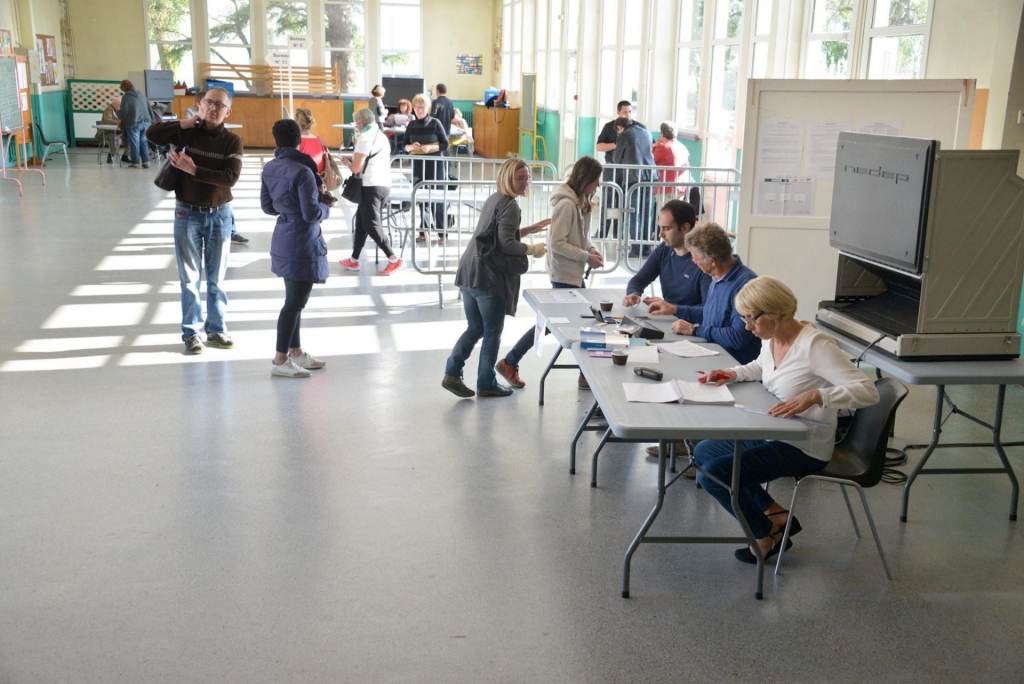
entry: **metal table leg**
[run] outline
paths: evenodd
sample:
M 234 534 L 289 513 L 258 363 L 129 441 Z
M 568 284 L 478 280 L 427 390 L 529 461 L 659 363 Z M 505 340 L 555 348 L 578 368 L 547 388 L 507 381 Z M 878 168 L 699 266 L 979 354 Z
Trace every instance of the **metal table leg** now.
M 576 453 L 578 441 L 584 431 L 586 431 L 588 423 L 592 417 L 596 412 L 599 404 L 595 401 L 592 407 L 584 417 L 575 434 L 572 441 L 570 451 L 570 474 L 575 474 Z
M 933 420 L 932 438 L 920 460 L 909 475 L 903 491 L 901 508 L 900 521 L 906 524 L 908 509 L 910 488 L 927 461 L 937 446 L 941 432 L 942 418 L 942 408 L 945 391 L 943 385 L 938 385 Z
M 663 505 L 665 495 L 666 463 L 667 442 L 662 439 L 659 443 L 659 462 L 657 494 L 655 505 L 643 524 L 640 530 L 631 543 L 626 553 L 623 564 L 623 580 L 621 596 L 629 599 L 630 567 L 632 557 L 660 512 Z

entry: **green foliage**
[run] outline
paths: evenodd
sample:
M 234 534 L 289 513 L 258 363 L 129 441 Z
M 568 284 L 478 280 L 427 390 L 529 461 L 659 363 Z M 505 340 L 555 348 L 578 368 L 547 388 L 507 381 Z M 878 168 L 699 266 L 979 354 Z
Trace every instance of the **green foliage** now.
M 182 23 L 189 15 L 189 0 L 150 0 L 148 6 L 148 13 L 150 33 L 150 39 L 154 41 L 170 41 L 189 40 L 191 36 L 182 34 L 179 29 Z
M 846 63 L 848 59 L 849 45 L 848 41 L 823 41 L 821 45 L 821 49 L 824 56 L 827 70 L 834 75 L 843 75 L 846 71 Z

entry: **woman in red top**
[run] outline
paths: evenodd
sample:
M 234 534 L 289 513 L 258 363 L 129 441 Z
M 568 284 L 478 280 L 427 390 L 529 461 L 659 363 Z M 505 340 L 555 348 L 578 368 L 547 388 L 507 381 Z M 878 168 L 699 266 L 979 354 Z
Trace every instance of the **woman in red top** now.
M 655 164 L 661 167 L 689 167 L 689 153 L 686 147 L 676 139 L 676 130 L 674 122 L 665 122 L 660 125 L 661 136 L 654 145 L 652 150 Z M 684 182 L 689 180 L 687 171 L 659 171 L 660 180 L 667 182 Z M 670 193 L 671 188 L 663 187 L 656 189 L 656 193 L 661 195 Z M 686 191 L 684 187 L 677 193 L 673 193 L 684 199 L 686 198 Z
M 299 150 L 311 157 L 317 166 L 318 173 L 323 176 L 326 160 L 326 146 L 320 138 L 310 131 L 316 122 L 310 110 L 298 107 L 295 111 L 294 120 L 299 124 L 301 131 L 301 139 Z

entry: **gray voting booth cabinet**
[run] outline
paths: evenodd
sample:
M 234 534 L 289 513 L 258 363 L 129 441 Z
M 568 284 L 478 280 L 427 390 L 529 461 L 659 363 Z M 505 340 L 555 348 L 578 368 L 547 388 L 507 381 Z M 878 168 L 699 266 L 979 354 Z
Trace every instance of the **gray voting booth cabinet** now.
M 1024 181 L 1016 175 L 1018 151 L 942 151 L 936 140 L 848 133 L 839 136 L 829 242 L 840 250 L 835 298 L 819 304 L 817 321 L 903 360 L 1006 359 L 1020 356 L 1021 338 L 1016 326 L 1024 267 Z

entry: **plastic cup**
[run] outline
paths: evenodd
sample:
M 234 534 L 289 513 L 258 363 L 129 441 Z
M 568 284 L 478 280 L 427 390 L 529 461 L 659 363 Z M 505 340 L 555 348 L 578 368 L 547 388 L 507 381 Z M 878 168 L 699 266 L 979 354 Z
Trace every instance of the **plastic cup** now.
M 613 300 L 602 300 L 600 303 L 600 309 L 604 312 L 608 312 L 612 311 L 613 305 Z
M 612 360 L 614 364 L 622 366 L 626 365 L 628 357 L 628 351 L 616 349 L 612 353 Z

